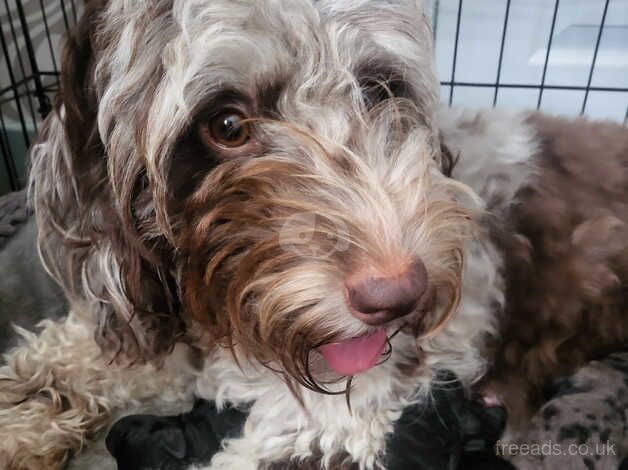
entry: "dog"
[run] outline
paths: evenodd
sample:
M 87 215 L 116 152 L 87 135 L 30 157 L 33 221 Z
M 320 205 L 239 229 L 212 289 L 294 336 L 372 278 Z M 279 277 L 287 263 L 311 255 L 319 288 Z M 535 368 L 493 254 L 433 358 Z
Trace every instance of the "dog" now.
M 440 370 L 452 371 L 467 389 L 484 378 L 484 394 L 504 403 L 516 423 L 538 406 L 537 391 L 555 375 L 626 343 L 628 133 L 622 126 L 491 111 L 476 113 L 442 110 L 437 103 L 438 84 L 433 70 L 430 28 L 420 0 L 176 1 L 142 2 L 91 0 L 65 50 L 60 95 L 33 149 L 29 191 L 36 212 L 42 258 L 71 301 L 71 312 L 64 321 L 46 321 L 38 335 L 24 332 L 24 343 L 7 355 L 0 383 L 0 461 L 8 468 L 58 468 L 108 423 L 112 412 L 136 403 L 185 401 L 195 394 L 221 407 L 251 404 L 242 436 L 226 440 L 207 468 L 279 468 L 310 459 L 320 468 L 385 467 L 386 440 L 405 407 L 426 403 Z

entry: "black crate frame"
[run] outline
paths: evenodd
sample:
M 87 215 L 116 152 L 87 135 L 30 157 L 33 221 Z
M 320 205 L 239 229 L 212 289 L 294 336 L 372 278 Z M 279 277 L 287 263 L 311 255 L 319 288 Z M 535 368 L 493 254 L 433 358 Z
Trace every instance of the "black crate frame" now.
M 13 0 L 18 17 L 14 19 L 8 0 L 3 0 L 9 24 L 0 24 L 0 43 L 5 61 L 7 65 L 10 85 L 0 89 L 0 149 L 2 160 L 0 171 L 6 171 L 11 190 L 19 190 L 23 182 L 19 181 L 15 157 L 12 153 L 3 111 L 3 106 L 9 103 L 15 104 L 25 148 L 30 147 L 29 122 L 35 130 L 39 123 L 51 110 L 51 97 L 58 89 L 59 68 L 55 58 L 55 51 L 58 45 L 52 42 L 44 0 L 38 0 L 52 64 L 52 70 L 42 70 L 36 59 L 34 48 L 22 0 Z M 459 48 L 460 29 L 465 0 L 458 0 L 458 4 L 451 75 L 445 80 L 441 81 L 441 86 L 449 86 L 448 101 L 452 106 L 455 91 L 457 87 L 493 88 L 493 107 L 497 104 L 499 90 L 504 88 L 527 89 L 538 89 L 537 110 L 541 107 L 544 90 L 571 90 L 584 91 L 580 114 L 585 114 L 590 92 L 595 91 L 628 93 L 628 88 L 600 87 L 591 86 L 597 62 L 599 49 L 606 21 L 610 0 L 605 0 L 603 11 L 599 26 L 592 60 L 586 85 L 576 86 L 547 85 L 546 80 L 547 72 L 557 18 L 561 0 L 554 0 L 552 19 L 540 83 L 523 84 L 505 83 L 501 81 L 504 51 L 508 30 L 512 0 L 498 0 L 507 2 L 503 22 L 496 78 L 494 82 L 469 82 L 457 80 L 456 71 Z M 78 11 L 75 0 L 58 0 L 66 30 L 70 29 L 77 21 Z M 18 71 L 13 69 L 9 53 L 7 36 L 11 38 L 17 48 L 19 28 L 26 50 L 25 58 L 18 53 Z M 438 18 L 438 2 L 435 3 L 434 18 Z M 628 124 L 628 105 L 623 123 Z M 434 35 L 438 35 L 438 24 L 434 23 Z M 45 78 L 51 83 L 45 84 Z

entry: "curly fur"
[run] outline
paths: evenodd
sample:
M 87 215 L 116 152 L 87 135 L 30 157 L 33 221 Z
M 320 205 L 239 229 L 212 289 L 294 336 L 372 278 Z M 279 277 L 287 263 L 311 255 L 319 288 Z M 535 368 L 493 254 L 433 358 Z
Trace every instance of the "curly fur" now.
M 86 441 L 107 424 L 110 413 L 118 407 L 128 407 L 139 401 L 148 401 L 158 398 L 165 401 L 184 401 L 190 394 L 190 376 L 177 364 L 175 373 L 165 373 L 173 366 L 165 365 L 159 374 L 155 365 L 117 366 L 107 360 L 93 338 L 94 325 L 85 315 L 71 313 L 66 319 L 56 322 L 45 319 L 41 324 L 42 330 L 38 335 L 24 330 L 19 330 L 25 343 L 5 354 L 6 364 L 0 368 L 0 461 L 2 468 L 35 470 L 61 468 L 71 454 L 82 447 Z M 179 364 L 178 353 L 170 358 L 168 363 Z
M 530 397 L 557 369 L 552 354 L 578 334 L 590 315 L 604 314 L 593 342 L 569 366 L 625 341 L 624 325 L 610 330 L 625 309 L 626 251 L 624 241 L 626 175 L 624 134 L 615 127 L 580 123 L 597 142 L 608 141 L 608 163 L 595 162 L 589 155 L 599 147 L 569 148 L 567 127 L 537 116 L 438 111 L 431 55 L 431 34 L 419 0 L 249 1 L 166 0 L 142 2 L 92 0 L 65 50 L 61 93 L 32 153 L 30 194 L 37 213 L 40 251 L 48 269 L 69 296 L 74 313 L 64 322 L 44 324 L 44 331 L 10 353 L 0 383 L 0 455 L 10 468 L 57 468 L 105 423 L 113 411 L 168 393 L 183 399 L 193 386 L 197 395 L 224 404 L 253 403 L 242 437 L 227 440 L 209 468 L 271 468 L 276 461 L 305 461 L 318 454 L 323 468 L 347 461 L 367 470 L 382 466 L 386 437 L 406 405 L 423 403 L 439 370 L 452 370 L 467 387 L 486 373 L 488 357 L 494 358 L 494 384 L 507 383 L 514 366 L 524 365 L 523 387 L 505 397 L 511 410 L 528 406 Z M 389 325 L 389 360 L 345 382 L 324 368 L 315 348 L 323 343 L 369 333 L 373 329 L 352 317 L 343 297 L 343 280 L 350 271 L 372 265 L 384 271 L 408 264 L 420 257 L 428 270 L 428 292 L 410 315 Z M 198 125 L 233 102 L 246 109 L 255 136 L 246 153 L 212 151 L 199 138 Z M 171 354 L 179 341 L 202 348 L 192 356 L 205 362 L 200 372 L 185 372 L 186 358 Z M 549 276 L 561 280 L 559 293 L 575 302 L 556 301 Z M 591 180 L 611 176 L 610 190 Z M 502 340 L 497 335 L 498 319 L 503 319 Z M 165 356 L 174 368 L 158 367 Z
M 573 121 L 533 114 L 528 119 L 540 141 L 535 160 L 539 175 L 521 187 L 517 203 L 499 222 L 494 238 L 506 254 L 506 305 L 501 340 L 494 352 L 495 364 L 489 388 L 509 404 L 512 426 L 525 421 L 545 399 L 543 391 L 553 378 L 570 374 L 590 360 L 603 357 L 611 352 L 625 349 L 628 344 L 628 131 L 620 125 L 608 122 L 591 122 L 584 119 Z
M 245 2 L 236 6 L 229 2 L 155 2 L 150 4 L 90 1 L 78 29 L 66 46 L 62 91 L 53 115 L 44 124 L 39 144 L 33 150 L 31 193 L 39 216 L 41 250 L 51 271 L 73 297 L 87 300 L 99 320 L 98 341 L 109 350 L 120 350 L 130 357 L 149 358 L 167 352 L 184 331 L 177 287 L 181 263 L 175 238 L 180 229 L 184 205 L 206 174 L 212 170 L 224 171 L 219 163 L 183 137 L 201 112 L 217 107 L 225 93 L 237 93 L 254 103 L 264 115 L 279 114 L 283 119 L 315 133 L 317 137 L 339 145 L 345 144 L 364 115 L 360 80 L 390 80 L 393 74 L 404 84 L 403 92 L 418 113 L 408 123 L 428 121 L 435 101 L 434 82 L 429 55 L 430 34 L 417 3 L 410 1 L 394 6 L 379 2 L 318 2 L 315 8 L 307 2 L 285 3 L 281 15 L 279 5 Z M 270 104 L 264 102 L 274 89 L 281 91 Z M 375 7 L 382 21 L 373 22 L 369 18 Z
M 66 45 L 61 94 L 33 149 L 30 194 L 38 215 L 40 251 L 48 268 L 67 293 L 75 310 L 94 323 L 94 338 L 105 355 L 95 374 L 112 372 L 112 384 L 124 381 L 114 374 L 127 363 L 160 360 L 179 341 L 197 341 L 210 359 L 197 385 L 199 395 L 238 402 L 252 393 L 259 404 L 250 416 L 254 423 L 268 398 L 302 424 L 310 409 L 321 408 L 321 421 L 297 425 L 324 450 L 325 461 L 344 451 L 366 468 L 376 465 L 387 433 L 402 406 L 425 394 L 433 372 L 450 367 L 468 384 L 484 372 L 480 337 L 495 329 L 487 302 L 500 302 L 499 259 L 479 225 L 483 205 L 468 186 L 448 177 L 453 157 L 442 149 L 434 119 L 437 87 L 431 64 L 431 34 L 419 1 L 253 2 L 160 1 L 152 2 L 90 1 L 78 28 Z M 388 330 L 404 329 L 391 343 L 390 360 L 374 372 L 355 379 L 351 391 L 352 415 L 343 413 L 345 424 L 334 416 L 338 400 L 315 392 L 345 390 L 321 366 L 314 349 L 323 342 L 372 331 L 349 314 L 339 285 L 351 268 L 372 265 L 385 269 L 411 261 L 420 256 L 429 271 L 429 294 L 405 321 L 390 325 Z M 224 159 L 201 145 L 194 130 L 199 121 L 235 96 L 253 114 L 257 143 L 251 158 Z M 244 459 L 252 464 L 309 452 L 301 442 L 264 450 L 270 436 L 282 430 L 261 425 L 252 430 L 256 443 Z M 53 463 L 101 425 L 88 420 L 51 438 L 47 463 Z M 30 458 L 30 446 L 11 447 L 12 459 Z M 101 417 L 122 404 L 114 397 L 103 401 Z M 26 377 L 18 376 L 6 384 L 8 390 L 19 388 Z M 310 237 L 305 253 L 298 240 L 304 229 Z M 49 348 L 71 355 L 71 348 L 51 342 Z M 244 370 L 258 379 L 254 391 Z M 472 291 L 473 279 L 483 287 L 481 294 Z M 223 374 L 235 376 L 230 382 L 216 381 Z M 35 398 L 24 392 L 26 408 Z

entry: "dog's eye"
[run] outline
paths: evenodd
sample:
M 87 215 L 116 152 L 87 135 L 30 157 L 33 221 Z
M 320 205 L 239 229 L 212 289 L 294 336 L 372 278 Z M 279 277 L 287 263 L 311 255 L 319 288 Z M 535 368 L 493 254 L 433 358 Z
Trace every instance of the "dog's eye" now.
M 234 148 L 243 146 L 248 142 L 251 132 L 249 123 L 246 116 L 242 112 L 235 110 L 225 110 L 201 123 L 199 130 L 200 135 L 205 144 L 212 147 L 216 146 L 224 148 Z

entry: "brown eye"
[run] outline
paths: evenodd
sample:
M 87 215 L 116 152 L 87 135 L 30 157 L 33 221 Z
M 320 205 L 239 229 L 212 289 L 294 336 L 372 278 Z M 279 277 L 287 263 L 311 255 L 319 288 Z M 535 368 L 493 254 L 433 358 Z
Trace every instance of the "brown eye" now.
M 234 148 L 242 146 L 247 143 L 250 137 L 250 126 L 245 115 L 238 111 L 234 110 L 226 110 L 210 118 L 202 124 L 200 130 L 201 136 L 207 145 Z

